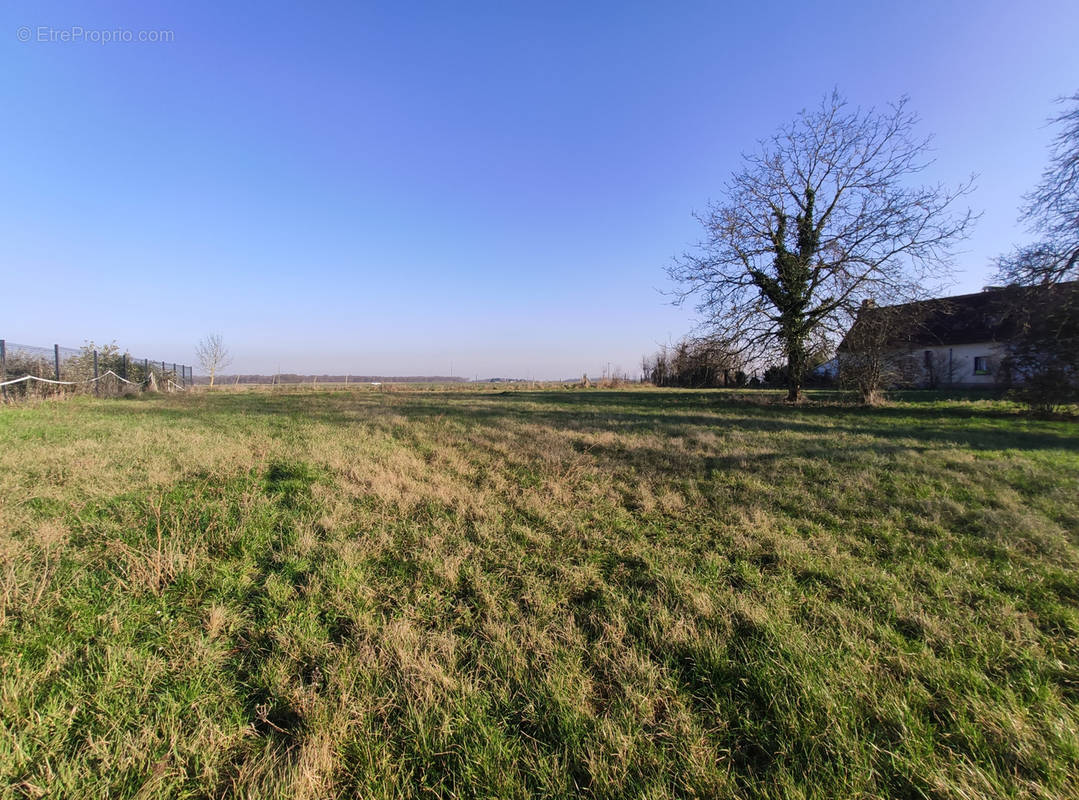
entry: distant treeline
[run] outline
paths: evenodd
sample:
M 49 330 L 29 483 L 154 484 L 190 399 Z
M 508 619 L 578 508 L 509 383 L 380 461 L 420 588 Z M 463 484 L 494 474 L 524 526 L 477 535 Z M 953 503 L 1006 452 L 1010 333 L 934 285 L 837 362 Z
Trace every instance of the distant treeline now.
M 741 359 L 721 343 L 712 340 L 687 338 L 673 345 L 663 347 L 655 354 L 642 360 L 642 379 L 656 386 L 664 386 L 690 388 L 708 388 L 746 385 L 747 379 Z
M 240 375 L 218 375 L 215 380 L 216 385 L 245 384 L 275 384 L 336 383 L 451 383 L 468 382 L 467 378 L 457 376 L 453 377 L 443 376 L 402 376 L 336 375 L 323 374 L 318 375 L 280 374 L 274 375 L 248 374 Z M 197 376 L 193 379 L 196 384 L 209 384 L 209 376 Z

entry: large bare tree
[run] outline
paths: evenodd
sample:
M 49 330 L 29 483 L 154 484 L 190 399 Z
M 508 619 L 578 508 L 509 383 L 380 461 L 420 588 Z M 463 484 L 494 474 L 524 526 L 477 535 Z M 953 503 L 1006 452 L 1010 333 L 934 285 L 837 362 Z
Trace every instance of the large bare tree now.
M 1002 311 L 1009 316 L 1014 332 L 1007 344 L 1007 363 L 1017 384 L 1015 394 L 1037 411 L 1050 412 L 1060 405 L 1079 402 L 1079 91 L 1058 101 L 1070 106 L 1049 121 L 1059 128 L 1051 144 L 1049 162 L 1036 189 L 1026 196 L 1021 215 L 1038 239 L 999 259 L 999 278 L 1008 283 L 1021 285 L 1007 294 Z
M 1072 104 L 1069 108 L 1049 121 L 1060 127 L 1050 147 L 1050 160 L 1036 189 L 1026 197 L 1021 216 L 1039 238 L 1035 243 L 1017 249 L 1011 254 L 1000 259 L 1000 278 L 1006 282 L 1030 285 L 1079 279 L 1079 91 L 1069 98 L 1061 98 L 1058 102 Z
M 209 385 L 213 387 L 217 373 L 231 362 L 231 357 L 225 345 L 221 334 L 210 334 L 203 338 L 196 347 L 196 356 L 203 370 L 209 377 Z
M 789 401 L 799 401 L 810 353 L 834 342 L 851 323 L 863 299 L 897 302 L 925 296 L 942 285 L 950 275 L 952 245 L 967 235 L 975 216 L 956 202 L 972 188 L 971 180 L 954 187 L 915 184 L 911 179 L 928 166 L 929 138 L 915 136 L 918 118 L 908 110 L 905 98 L 881 111 L 850 108 L 835 91 L 814 110 L 805 110 L 748 156 L 725 186 L 724 199 L 697 216 L 707 233 L 696 249 L 682 256 L 667 270 L 678 285 L 678 301 L 694 298 L 705 323 L 749 360 L 786 357 Z

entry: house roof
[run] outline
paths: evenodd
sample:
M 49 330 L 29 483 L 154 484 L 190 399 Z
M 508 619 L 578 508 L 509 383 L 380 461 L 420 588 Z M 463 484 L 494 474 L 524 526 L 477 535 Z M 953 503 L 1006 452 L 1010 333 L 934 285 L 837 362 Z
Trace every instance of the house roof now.
M 1047 309 L 1064 302 L 1075 303 L 1079 295 L 1079 280 L 1057 284 L 1028 287 L 1012 286 L 986 289 L 981 292 L 890 306 L 863 305 L 854 324 L 840 345 L 839 350 L 848 350 L 849 343 L 861 327 L 891 316 L 893 332 L 888 335 L 889 342 L 895 345 L 925 346 L 970 344 L 984 342 L 1006 342 L 1015 335 L 1017 309 Z

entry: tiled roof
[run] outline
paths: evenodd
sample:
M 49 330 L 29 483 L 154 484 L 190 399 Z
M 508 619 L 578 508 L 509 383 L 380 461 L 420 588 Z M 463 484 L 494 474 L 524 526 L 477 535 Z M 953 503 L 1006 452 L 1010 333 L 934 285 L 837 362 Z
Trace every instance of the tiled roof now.
M 956 345 L 991 341 L 1006 342 L 1015 334 L 1015 309 L 1050 308 L 1067 301 L 1079 309 L 1079 280 L 1060 284 L 1028 287 L 1013 286 L 989 289 L 976 293 L 891 306 L 863 306 L 851 331 L 855 333 L 859 326 L 870 322 L 878 315 L 889 313 L 904 321 L 897 329 L 893 337 L 895 345 L 903 344 L 915 346 Z M 844 351 L 851 333 L 838 348 Z

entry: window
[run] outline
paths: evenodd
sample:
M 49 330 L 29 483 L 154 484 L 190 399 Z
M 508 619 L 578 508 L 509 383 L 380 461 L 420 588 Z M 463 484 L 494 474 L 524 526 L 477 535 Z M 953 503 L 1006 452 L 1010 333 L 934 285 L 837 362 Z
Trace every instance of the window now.
M 933 366 L 933 351 L 929 350 L 924 350 L 924 366 L 928 368 Z
M 976 356 L 974 359 L 974 375 L 986 375 L 990 374 L 989 365 L 987 356 Z

